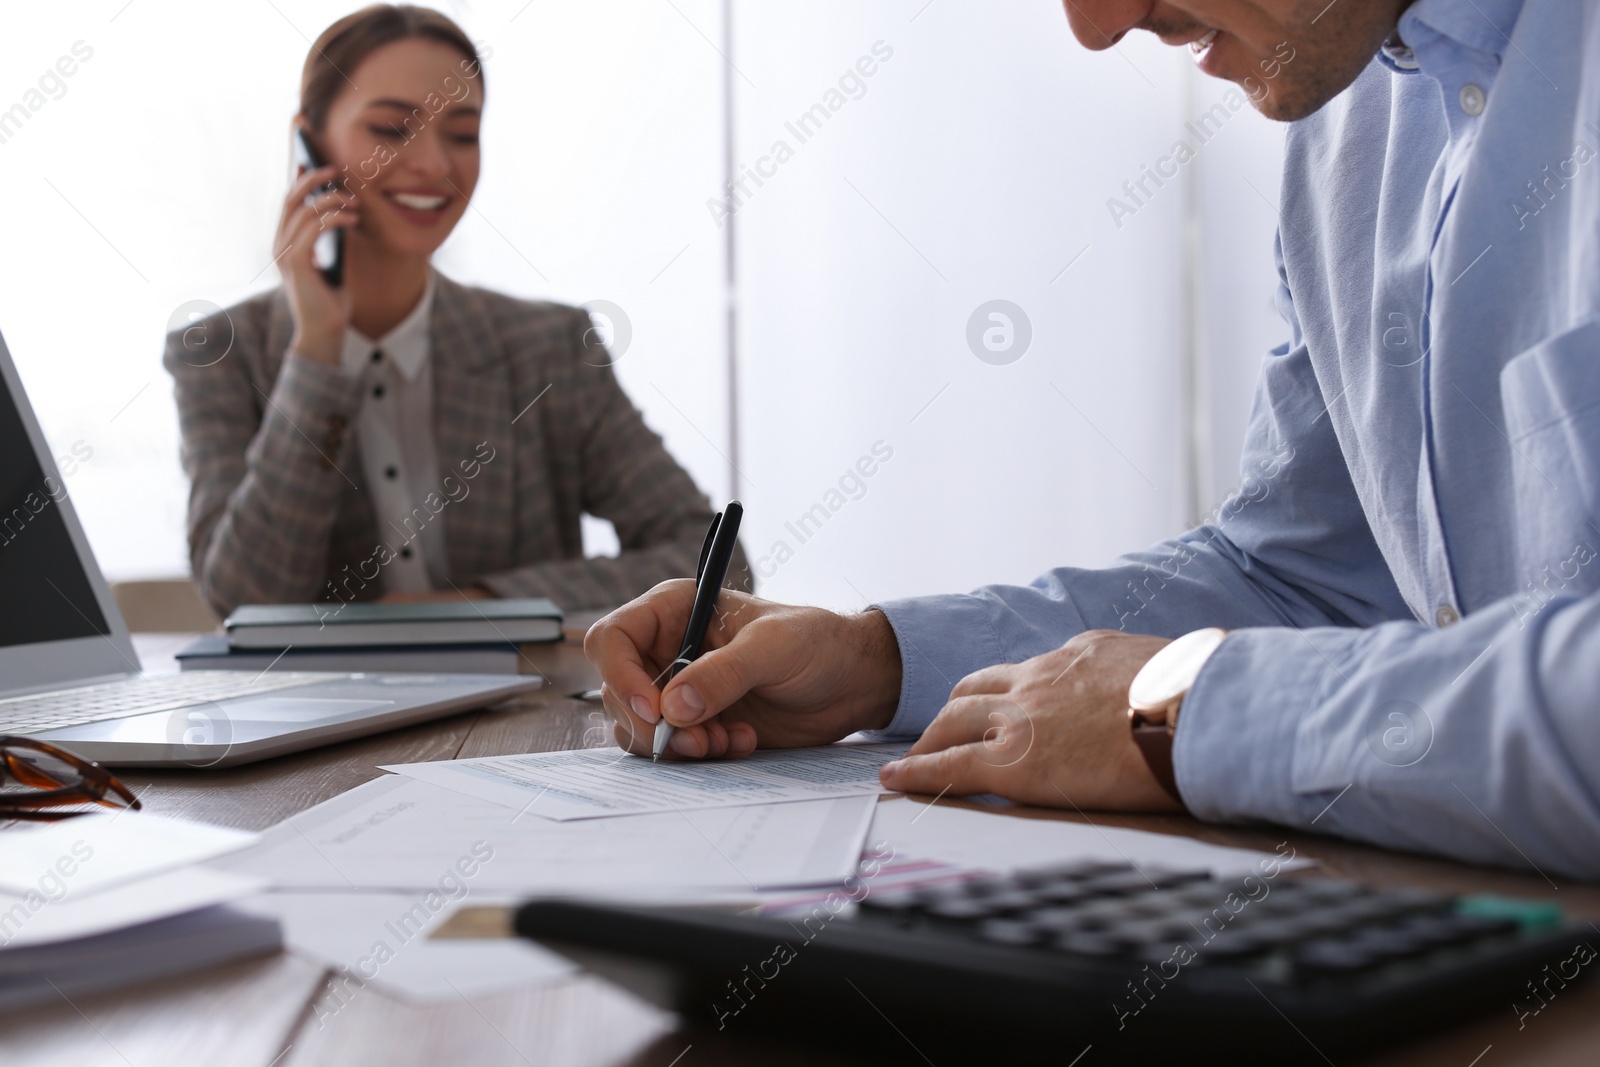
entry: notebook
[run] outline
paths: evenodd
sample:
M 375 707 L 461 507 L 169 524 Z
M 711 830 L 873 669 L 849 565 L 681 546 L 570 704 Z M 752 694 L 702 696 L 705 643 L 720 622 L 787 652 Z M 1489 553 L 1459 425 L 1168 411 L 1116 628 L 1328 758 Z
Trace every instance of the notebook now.
M 359 646 L 330 648 L 252 649 L 232 648 L 226 634 L 203 634 L 174 655 L 181 670 L 236 670 L 260 672 L 272 668 L 283 671 L 388 672 L 518 674 L 523 660 L 518 644 L 506 642 L 410 646 Z
M 544 597 L 412 603 L 366 603 L 239 606 L 223 623 L 233 649 L 348 648 L 355 646 L 405 646 L 458 644 L 555 642 L 562 639 L 562 613 L 554 603 Z

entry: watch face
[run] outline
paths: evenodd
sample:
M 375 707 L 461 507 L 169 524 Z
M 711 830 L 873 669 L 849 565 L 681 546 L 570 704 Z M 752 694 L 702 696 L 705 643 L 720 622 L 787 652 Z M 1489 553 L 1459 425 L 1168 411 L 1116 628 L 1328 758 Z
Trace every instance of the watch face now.
M 1129 687 L 1129 706 L 1136 711 L 1153 711 L 1167 707 L 1188 692 L 1207 660 L 1226 636 L 1226 631 L 1219 628 L 1211 628 L 1191 632 L 1173 641 L 1154 655 L 1136 675 Z

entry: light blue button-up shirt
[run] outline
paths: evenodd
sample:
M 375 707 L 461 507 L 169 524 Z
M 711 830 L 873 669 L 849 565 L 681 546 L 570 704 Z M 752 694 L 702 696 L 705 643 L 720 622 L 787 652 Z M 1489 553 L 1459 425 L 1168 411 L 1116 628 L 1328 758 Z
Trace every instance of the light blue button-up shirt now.
M 1058 568 L 1027 585 L 882 604 L 899 638 L 905 681 L 892 733 L 918 734 L 968 671 L 1044 653 L 1084 629 L 1105 628 L 1171 636 L 1214 624 L 1231 630 L 1184 703 L 1174 754 L 1178 786 L 1192 812 L 1212 820 L 1268 820 L 1407 849 L 1600 878 L 1600 138 L 1600 2 L 1586 0 L 1416 0 L 1390 43 L 1346 92 L 1289 130 L 1278 242 L 1279 304 L 1290 338 L 1265 359 L 1244 452 L 1242 488 L 1208 524 L 1100 570 Z

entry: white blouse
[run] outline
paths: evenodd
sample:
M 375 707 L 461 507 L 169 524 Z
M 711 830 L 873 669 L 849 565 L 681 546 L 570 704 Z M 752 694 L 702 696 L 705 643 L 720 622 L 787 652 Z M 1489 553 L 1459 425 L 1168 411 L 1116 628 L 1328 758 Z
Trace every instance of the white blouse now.
M 341 360 L 342 371 L 365 382 L 366 393 L 356 422 L 363 468 L 380 538 L 396 555 L 379 572 L 383 592 L 424 592 L 447 587 L 448 568 L 443 513 L 433 514 L 422 503 L 429 494 L 441 494 L 434 428 L 430 330 L 435 281 L 431 270 L 423 295 L 405 319 L 381 339 L 369 339 L 351 327 L 346 332 Z

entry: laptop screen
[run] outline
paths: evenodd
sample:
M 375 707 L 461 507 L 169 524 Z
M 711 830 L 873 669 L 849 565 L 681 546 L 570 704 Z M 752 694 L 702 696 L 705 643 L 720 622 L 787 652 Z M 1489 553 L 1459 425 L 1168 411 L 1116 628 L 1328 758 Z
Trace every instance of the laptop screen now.
M 0 606 L 0 648 L 91 636 L 108 636 L 111 632 L 67 528 L 59 505 L 67 490 L 55 474 L 44 475 L 10 388 L 0 379 Z

